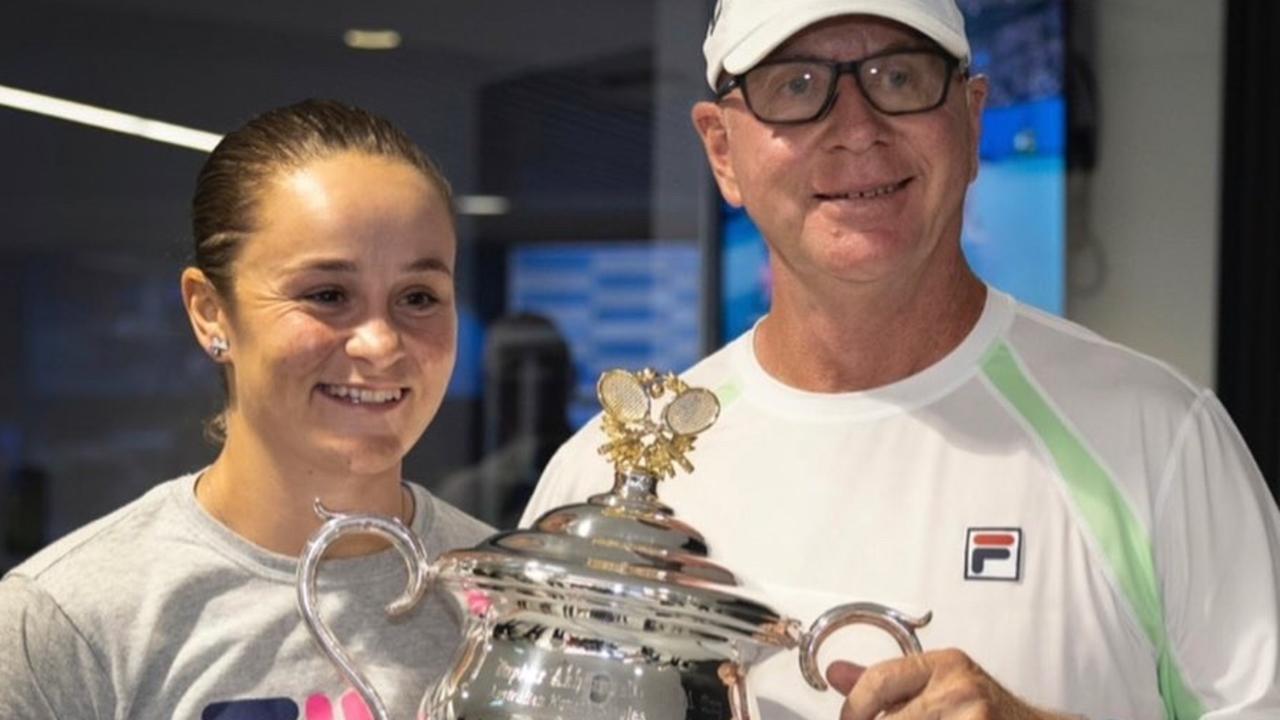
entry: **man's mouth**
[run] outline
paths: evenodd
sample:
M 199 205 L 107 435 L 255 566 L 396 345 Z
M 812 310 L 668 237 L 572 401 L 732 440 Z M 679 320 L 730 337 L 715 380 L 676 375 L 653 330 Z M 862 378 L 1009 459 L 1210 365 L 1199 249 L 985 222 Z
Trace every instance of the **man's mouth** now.
M 860 190 L 843 193 L 815 193 L 814 197 L 821 201 L 856 200 L 864 200 L 880 198 L 893 194 L 903 189 L 912 181 L 911 177 L 897 182 Z
M 318 387 L 323 394 L 334 399 L 354 405 L 392 404 L 398 402 L 408 392 L 408 388 L 375 389 L 363 388 L 354 386 L 322 383 Z

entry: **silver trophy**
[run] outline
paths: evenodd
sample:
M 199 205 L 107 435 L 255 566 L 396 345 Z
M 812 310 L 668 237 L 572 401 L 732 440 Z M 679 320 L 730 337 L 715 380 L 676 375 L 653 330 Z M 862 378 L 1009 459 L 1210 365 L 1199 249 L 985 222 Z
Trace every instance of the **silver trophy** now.
M 373 533 L 387 538 L 404 556 L 411 576 L 404 594 L 386 606 L 391 615 L 412 608 L 431 585 L 448 594 L 462 619 L 464 638 L 446 675 L 424 691 L 418 718 L 432 720 L 750 720 L 754 705 L 747 677 L 750 667 L 781 650 L 799 649 L 799 672 L 817 690 L 828 689 L 817 663 L 818 648 L 832 632 L 854 623 L 872 624 L 891 634 L 905 655 L 922 651 L 914 631 L 928 622 L 873 603 L 852 603 L 827 610 L 808 630 L 745 594 L 732 572 L 710 561 L 702 535 L 679 519 L 656 495 L 660 480 L 695 469 L 689 460 L 697 435 L 715 423 L 720 406 L 713 392 L 688 386 L 671 373 L 610 371 L 596 384 L 608 441 L 599 449 L 615 466 L 613 490 L 546 513 L 529 529 L 497 533 L 471 549 L 449 551 L 430 564 L 421 541 L 396 518 L 333 514 L 316 505 L 326 522 L 308 542 L 299 565 L 297 587 L 301 615 L 315 640 L 379 720 L 390 720 L 384 703 L 317 613 L 316 572 L 327 546 L 348 533 Z

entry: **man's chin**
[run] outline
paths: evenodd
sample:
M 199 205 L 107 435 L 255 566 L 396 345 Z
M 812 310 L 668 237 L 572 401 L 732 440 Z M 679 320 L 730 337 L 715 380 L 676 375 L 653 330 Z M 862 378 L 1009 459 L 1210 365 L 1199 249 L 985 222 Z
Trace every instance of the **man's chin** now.
M 817 249 L 815 263 L 820 271 L 830 276 L 852 282 L 872 282 L 892 276 L 901 270 L 903 265 L 910 263 L 910 251 L 899 233 L 888 231 L 847 235 Z

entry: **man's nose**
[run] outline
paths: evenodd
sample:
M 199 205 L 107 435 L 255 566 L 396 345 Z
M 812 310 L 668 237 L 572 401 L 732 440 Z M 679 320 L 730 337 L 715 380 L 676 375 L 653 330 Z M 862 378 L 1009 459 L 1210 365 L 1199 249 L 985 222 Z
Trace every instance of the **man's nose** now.
M 884 117 L 871 104 L 859 86 L 855 77 L 850 73 L 844 73 L 837 80 L 836 93 L 826 116 L 821 119 L 832 142 L 856 151 L 867 149 L 879 139 L 884 127 Z

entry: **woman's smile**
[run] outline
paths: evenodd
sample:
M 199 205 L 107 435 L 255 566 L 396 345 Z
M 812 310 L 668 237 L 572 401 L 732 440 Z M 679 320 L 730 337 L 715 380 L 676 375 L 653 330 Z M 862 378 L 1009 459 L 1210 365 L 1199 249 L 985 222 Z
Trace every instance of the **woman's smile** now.
M 390 408 L 400 404 L 411 390 L 406 387 L 384 387 L 380 388 L 354 385 L 319 383 L 317 388 L 321 396 L 337 402 L 343 405 L 375 409 Z

